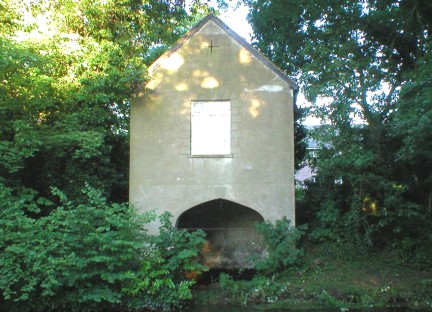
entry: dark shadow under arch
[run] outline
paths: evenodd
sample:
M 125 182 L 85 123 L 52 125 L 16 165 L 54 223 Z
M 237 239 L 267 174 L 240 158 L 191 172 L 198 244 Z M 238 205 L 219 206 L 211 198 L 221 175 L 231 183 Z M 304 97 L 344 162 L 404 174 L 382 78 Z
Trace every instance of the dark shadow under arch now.
M 254 228 L 256 222 L 263 222 L 264 218 L 256 211 L 252 209 L 234 202 L 222 199 L 216 199 L 198 205 L 191 208 L 182 213 L 177 220 L 176 228 L 195 229 L 206 229 L 229 228 Z
M 256 232 L 255 224 L 259 222 L 264 222 L 264 218 L 256 211 L 248 207 L 223 199 L 215 199 L 195 206 L 187 210 L 178 217 L 176 224 L 176 228 L 191 230 L 201 229 L 205 231 L 207 235 L 207 243 L 203 251 L 203 263 L 211 268 L 249 268 L 253 267 L 251 259 L 262 254 L 264 249 L 261 235 Z

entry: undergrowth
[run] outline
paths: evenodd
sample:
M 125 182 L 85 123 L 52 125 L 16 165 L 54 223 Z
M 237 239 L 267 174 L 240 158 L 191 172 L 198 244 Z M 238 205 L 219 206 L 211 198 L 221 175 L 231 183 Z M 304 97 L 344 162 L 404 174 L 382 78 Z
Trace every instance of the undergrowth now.
M 243 305 L 264 305 L 268 307 L 289 307 L 308 306 L 320 308 L 355 309 L 376 307 L 403 307 L 432 308 L 432 271 L 428 269 L 419 269 L 405 264 L 399 261 L 398 251 L 387 250 L 375 251 L 365 250 L 352 245 L 321 244 L 321 245 L 309 247 L 305 254 L 303 264 L 295 267 L 291 267 L 273 276 L 258 273 L 251 281 L 234 281 L 229 275 L 221 274 L 218 282 L 208 289 L 205 295 L 199 292 L 195 293 L 195 301 L 202 304 L 209 303 Z

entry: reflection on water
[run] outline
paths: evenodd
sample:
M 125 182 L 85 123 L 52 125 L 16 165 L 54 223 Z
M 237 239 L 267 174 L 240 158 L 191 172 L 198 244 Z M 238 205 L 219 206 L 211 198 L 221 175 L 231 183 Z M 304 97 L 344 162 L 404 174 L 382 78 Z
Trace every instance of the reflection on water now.
M 340 312 L 342 309 L 322 309 L 324 308 L 316 309 L 288 309 L 290 308 L 282 309 L 266 309 L 255 307 L 238 307 L 219 305 L 209 305 L 205 306 L 198 306 L 192 307 L 186 310 L 178 311 L 179 312 L 259 312 L 257 311 L 264 312 L 262 311 L 271 312 L 332 312 Z M 415 311 L 419 310 L 411 310 L 407 308 L 373 308 L 371 309 L 359 309 L 355 310 L 349 309 L 350 312 L 398 312 Z M 427 310 L 421 310 L 426 311 L 432 312 L 432 308 Z

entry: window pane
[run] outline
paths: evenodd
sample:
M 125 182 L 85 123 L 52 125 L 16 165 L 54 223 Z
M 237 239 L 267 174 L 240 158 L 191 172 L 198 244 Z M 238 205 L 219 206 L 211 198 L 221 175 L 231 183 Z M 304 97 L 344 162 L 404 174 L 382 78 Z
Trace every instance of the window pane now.
M 230 154 L 230 146 L 231 142 L 230 138 L 231 134 L 231 106 L 229 101 L 217 101 L 213 102 L 191 102 L 191 155 L 223 155 Z

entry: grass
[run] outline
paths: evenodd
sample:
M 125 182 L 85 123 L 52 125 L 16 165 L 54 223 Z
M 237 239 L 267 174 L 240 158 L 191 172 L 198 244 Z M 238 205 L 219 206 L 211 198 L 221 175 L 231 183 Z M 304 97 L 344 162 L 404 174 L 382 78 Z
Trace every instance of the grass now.
M 201 304 L 220 304 L 255 305 L 262 309 L 290 308 L 298 310 L 302 309 L 323 308 L 352 309 L 386 307 L 406 307 L 432 310 L 432 270 L 428 268 L 415 268 L 403 263 L 399 258 L 397 253 L 392 251 L 374 251 L 360 250 L 348 245 L 337 246 L 333 245 L 321 245 L 308 249 L 303 266 L 272 276 L 264 276 L 258 275 L 249 281 L 235 281 L 226 275 L 222 275 L 218 282 L 201 289 L 197 288 L 195 292 L 195 301 Z

